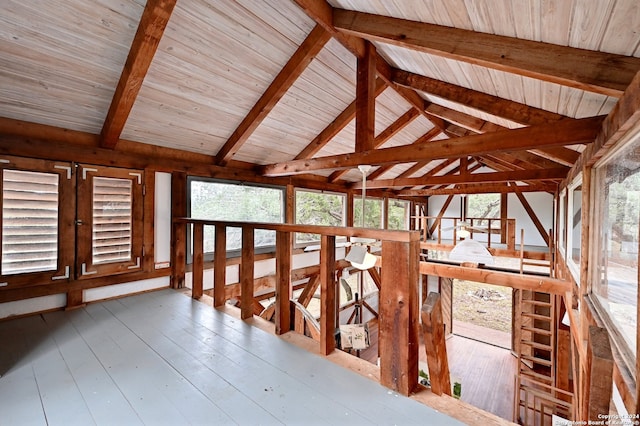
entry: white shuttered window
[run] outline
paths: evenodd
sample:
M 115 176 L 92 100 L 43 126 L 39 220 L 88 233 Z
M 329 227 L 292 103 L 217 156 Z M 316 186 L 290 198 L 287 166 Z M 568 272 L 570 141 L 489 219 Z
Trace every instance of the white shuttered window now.
M 58 174 L 5 169 L 2 172 L 2 271 L 3 275 L 48 271 L 54 271 L 58 269 L 58 217 L 59 203 Z
M 93 246 L 92 255 L 94 264 L 127 261 L 131 260 L 132 236 L 132 181 L 128 179 L 122 179 L 98 177 L 94 177 L 93 182 Z

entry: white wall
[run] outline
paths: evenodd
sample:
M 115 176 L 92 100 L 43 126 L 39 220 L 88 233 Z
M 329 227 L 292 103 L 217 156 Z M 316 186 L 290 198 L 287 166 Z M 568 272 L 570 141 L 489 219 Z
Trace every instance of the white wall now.
M 524 243 L 527 245 L 546 246 L 546 244 L 540 235 L 533 222 L 515 194 L 509 194 L 507 203 L 508 217 L 516 219 L 516 243 L 520 244 L 520 230 L 524 228 L 525 232 L 525 239 Z M 535 212 L 544 227 L 547 231 L 553 227 L 553 195 L 546 193 L 538 192 L 536 193 L 525 193 L 524 196 Z M 437 216 L 447 198 L 446 194 L 429 197 L 429 209 L 428 214 L 431 216 Z M 461 196 L 456 195 L 447 209 L 444 216 L 449 216 L 460 217 L 460 208 Z M 443 232 L 442 239 L 453 239 L 453 230 Z M 447 228 L 452 226 L 452 221 L 443 221 L 443 227 Z M 477 238 L 481 241 L 486 241 L 486 237 L 482 238 Z
M 545 246 L 547 245 L 518 198 L 516 194 L 509 194 L 508 199 L 508 218 L 516 218 L 516 244 L 520 244 L 521 229 L 524 229 L 524 245 Z M 553 196 L 547 193 L 537 192 L 535 193 L 525 193 L 524 196 L 547 232 L 553 227 Z

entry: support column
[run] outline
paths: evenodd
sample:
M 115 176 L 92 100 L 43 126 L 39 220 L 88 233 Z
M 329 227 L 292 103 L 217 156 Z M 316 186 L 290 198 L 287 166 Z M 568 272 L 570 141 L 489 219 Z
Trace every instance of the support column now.
M 292 296 L 291 277 L 291 260 L 292 232 L 276 231 L 276 280 L 275 297 L 276 301 L 275 312 L 275 331 L 278 336 L 291 330 L 291 312 L 290 301 Z
M 336 310 L 336 295 L 335 274 L 335 236 L 321 235 L 321 242 L 320 260 L 321 304 L 320 327 L 321 332 L 320 341 L 320 353 L 323 355 L 329 355 L 335 348 Z

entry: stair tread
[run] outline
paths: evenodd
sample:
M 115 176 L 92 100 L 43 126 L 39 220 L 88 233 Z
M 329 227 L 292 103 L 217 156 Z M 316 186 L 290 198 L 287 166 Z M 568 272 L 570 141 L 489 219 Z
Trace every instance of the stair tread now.
M 535 313 L 523 312 L 522 315 L 523 316 L 541 320 L 546 320 L 550 321 L 552 320 L 551 316 Z
M 520 370 L 520 375 L 524 375 L 540 380 L 547 381 L 551 382 L 553 377 L 545 375 L 529 370 Z
M 523 299 L 522 302 L 525 303 L 538 306 L 550 307 L 553 305 L 549 302 L 539 301 L 535 300 Z
M 542 329 L 531 327 L 523 327 L 525 326 L 521 327 L 521 330 L 550 336 L 553 333 L 549 330 Z
M 529 340 L 521 340 L 521 343 L 530 346 L 540 349 L 545 350 L 552 351 L 553 348 L 549 345 Z
M 553 365 L 552 361 L 537 357 L 533 356 L 525 355 L 520 355 L 521 359 L 522 359 L 533 362 L 539 364 L 548 366 L 552 366 Z

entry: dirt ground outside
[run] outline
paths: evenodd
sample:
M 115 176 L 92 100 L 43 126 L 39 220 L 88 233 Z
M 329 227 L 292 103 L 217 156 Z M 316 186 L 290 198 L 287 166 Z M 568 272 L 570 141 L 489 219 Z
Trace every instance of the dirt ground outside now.
M 496 330 L 511 333 L 512 299 L 511 289 L 506 287 L 461 280 L 454 280 L 453 289 L 453 319 Z

